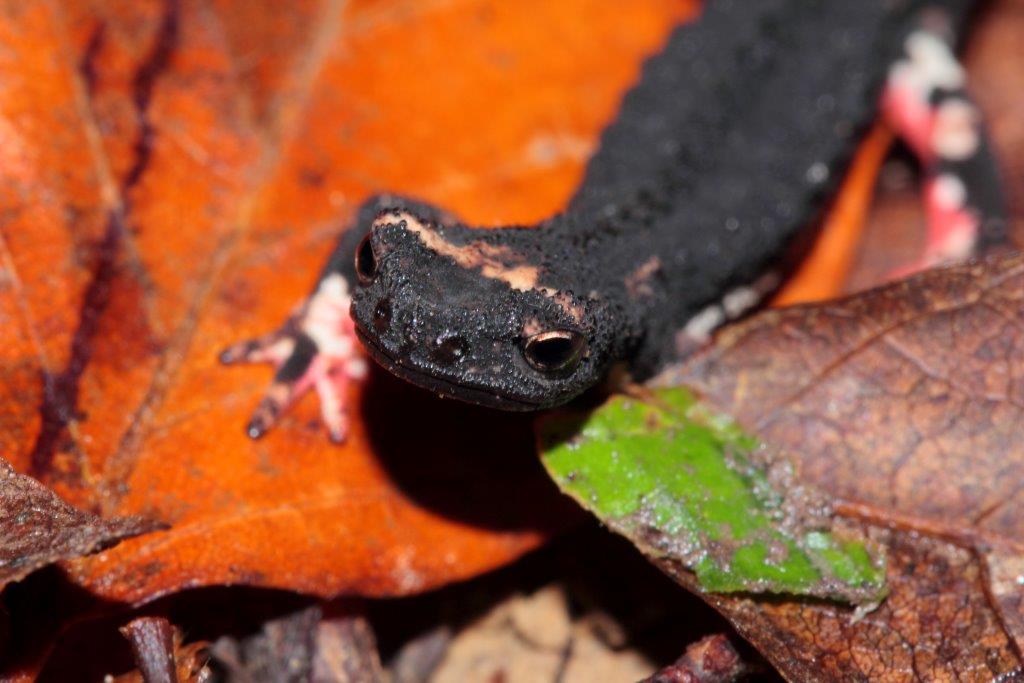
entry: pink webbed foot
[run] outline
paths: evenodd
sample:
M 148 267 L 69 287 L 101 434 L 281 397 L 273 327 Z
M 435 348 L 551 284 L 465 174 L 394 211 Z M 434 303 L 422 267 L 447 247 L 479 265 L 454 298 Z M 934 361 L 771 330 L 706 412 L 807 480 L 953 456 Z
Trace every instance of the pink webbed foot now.
M 269 362 L 276 368 L 275 377 L 255 410 L 246 430 L 250 437 L 259 438 L 271 428 L 283 412 L 307 391 L 314 388 L 319 398 L 322 418 L 333 442 L 342 442 L 347 435 L 349 424 L 347 398 L 350 382 L 361 381 L 367 373 L 367 363 L 356 337 L 353 323 L 349 314 L 351 299 L 348 283 L 339 273 L 331 273 L 321 281 L 315 293 L 295 311 L 279 329 L 267 335 L 237 343 L 225 349 L 219 357 L 223 364 Z

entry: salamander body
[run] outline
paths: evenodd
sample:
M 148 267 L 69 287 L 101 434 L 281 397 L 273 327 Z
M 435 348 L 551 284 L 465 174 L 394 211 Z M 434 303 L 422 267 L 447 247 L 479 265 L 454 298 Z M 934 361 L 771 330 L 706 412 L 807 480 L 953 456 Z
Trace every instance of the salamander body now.
M 538 225 L 482 229 L 470 227 L 436 207 L 408 198 L 383 195 L 367 200 L 326 266 L 311 300 L 290 323 L 293 343 L 281 357 L 262 355 L 279 364 L 279 377 L 249 431 L 261 434 L 293 396 L 290 392 L 336 336 L 354 330 L 372 358 L 399 376 L 444 395 L 506 409 L 539 409 L 566 402 L 602 380 L 614 364 L 624 363 L 633 377 L 642 380 L 705 339 L 716 327 L 755 306 L 779 281 L 789 256 L 798 254 L 838 185 L 863 134 L 879 112 L 885 86 L 894 80 L 894 64 L 904 63 L 904 98 L 893 107 L 897 114 L 920 104 L 930 113 L 947 98 L 963 96 L 963 86 L 951 74 L 949 50 L 973 3 L 967 0 L 709 0 L 698 20 L 675 29 L 662 52 L 645 62 L 638 84 L 626 94 L 616 120 L 605 130 L 578 189 L 564 210 Z M 995 213 L 999 197 L 986 197 L 986 207 L 968 207 L 969 200 L 992 183 L 988 151 L 980 137 L 962 159 L 925 159 L 962 184 L 966 192 L 954 208 L 975 218 L 972 246 L 985 239 L 980 214 Z M 351 296 L 351 325 L 309 327 L 308 309 L 328 298 L 339 309 Z M 225 360 L 250 359 L 269 342 L 240 344 L 225 352 Z M 962 180 L 953 173 L 961 162 L 979 167 L 981 180 Z

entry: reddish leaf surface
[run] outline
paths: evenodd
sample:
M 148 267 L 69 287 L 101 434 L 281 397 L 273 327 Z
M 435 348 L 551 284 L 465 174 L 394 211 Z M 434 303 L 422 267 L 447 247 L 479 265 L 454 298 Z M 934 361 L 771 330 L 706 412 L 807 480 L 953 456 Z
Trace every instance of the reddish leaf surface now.
M 842 609 L 822 604 L 766 603 L 728 598 L 710 599 L 787 675 L 799 678 L 867 676 L 873 680 L 934 679 L 953 675 L 983 681 L 1020 669 L 1024 511 L 1019 494 L 1024 482 L 1024 256 L 1019 253 L 927 274 L 839 302 L 766 312 L 721 334 L 714 347 L 685 366 L 672 379 L 690 384 L 765 440 L 798 458 L 802 476 L 836 496 L 840 513 L 863 523 L 863 531 L 888 545 L 890 595 L 881 608 L 856 622 Z M 685 582 L 693 582 L 674 567 L 667 567 Z
M 655 50 L 692 5 L 674 0 L 539 2 L 365 0 L 287 3 L 171 0 L 19 3 L 0 2 L 0 201 L 2 205 L 0 311 L 8 336 L 0 354 L 0 435 L 5 455 L 79 505 L 112 514 L 143 513 L 173 527 L 69 567 L 73 579 L 106 597 L 140 601 L 184 586 L 246 582 L 318 593 L 396 594 L 423 589 L 494 567 L 533 547 L 568 515 L 550 512 L 562 504 L 533 462 L 525 422 L 429 399 L 378 374 L 370 379 L 350 441 L 341 449 L 328 444 L 309 399 L 262 442 L 247 441 L 241 430 L 268 376 L 266 369 L 224 370 L 216 364 L 216 351 L 233 340 L 273 328 L 310 287 L 344 220 L 363 197 L 380 188 L 417 194 L 484 223 L 535 219 L 556 209 L 572 191 L 589 150 L 645 55 Z
M 765 438 L 798 451 L 804 476 L 844 498 L 953 527 L 975 527 L 989 535 L 1024 540 L 1024 505 L 1017 494 L 1024 485 L 1024 355 L 1024 256 L 1017 254 L 979 264 L 942 270 L 857 297 L 815 308 L 800 307 L 764 314 L 723 334 L 714 350 L 688 366 L 686 378 Z

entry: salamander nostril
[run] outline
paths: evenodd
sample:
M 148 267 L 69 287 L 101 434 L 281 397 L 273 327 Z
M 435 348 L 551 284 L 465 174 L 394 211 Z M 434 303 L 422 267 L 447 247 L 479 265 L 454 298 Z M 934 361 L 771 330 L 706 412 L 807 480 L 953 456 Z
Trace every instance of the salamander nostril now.
M 392 308 L 389 300 L 385 298 L 379 301 L 376 306 L 373 313 L 373 323 L 375 328 L 379 333 L 383 333 L 389 328 L 392 316 Z
M 371 235 L 368 233 L 361 241 L 356 251 L 355 258 L 355 270 L 360 284 L 365 286 L 373 282 L 377 273 L 377 260 L 373 248 L 371 240 Z
M 442 335 L 435 340 L 431 355 L 434 360 L 440 364 L 447 365 L 454 364 L 462 360 L 468 355 L 469 349 L 467 342 L 462 338 L 456 335 Z

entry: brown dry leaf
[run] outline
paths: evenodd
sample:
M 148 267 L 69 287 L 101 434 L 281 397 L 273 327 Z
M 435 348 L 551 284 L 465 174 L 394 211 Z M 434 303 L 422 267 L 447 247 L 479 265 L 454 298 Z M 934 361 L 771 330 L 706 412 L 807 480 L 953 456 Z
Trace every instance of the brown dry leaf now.
M 133 620 L 120 629 L 122 633 L 130 642 L 138 669 L 123 675 L 107 678 L 107 683 L 208 683 L 213 680 L 213 675 L 207 666 L 208 657 L 206 653 L 207 643 L 199 642 L 183 645 L 180 632 L 166 619 L 158 617 L 141 617 Z
M 910 532 L 881 532 L 878 527 L 863 527 L 856 531 L 870 534 L 877 540 L 886 544 L 889 563 L 888 576 L 890 595 L 879 609 L 858 620 L 852 611 L 825 604 L 747 599 L 717 595 L 706 596 L 707 601 L 722 613 L 787 679 L 802 681 L 920 681 L 953 680 L 976 681 L 1012 680 L 1022 672 L 1020 657 L 987 595 L 984 572 L 973 552 L 958 545 Z M 691 574 L 680 572 L 675 566 L 662 567 L 690 589 L 699 590 Z
M 118 517 L 104 519 L 75 508 L 63 501 L 54 493 L 30 477 L 16 473 L 6 461 L 0 459 L 0 588 L 47 564 L 88 554 L 110 547 L 125 539 L 159 529 L 160 525 L 140 517 Z
M 325 619 L 321 607 L 313 606 L 264 623 L 259 632 L 238 638 L 226 636 L 216 640 L 210 652 L 220 665 L 224 682 L 315 681 L 319 683 L 375 683 L 386 680 L 381 664 L 373 632 L 368 622 L 359 615 L 332 616 Z
M 639 683 L 729 683 L 744 678 L 748 671 L 741 657 L 732 645 L 727 637 L 721 634 L 708 636 L 689 646 L 684 654 L 674 663 L 660 670 Z
M 689 363 L 680 376 L 766 439 L 797 454 L 804 477 L 849 501 L 855 501 L 939 527 L 1010 541 L 1024 540 L 1024 500 L 1019 495 L 1024 482 L 1024 254 L 1017 253 L 972 264 L 933 271 L 900 283 L 818 307 L 798 307 L 764 313 L 723 333 L 713 349 Z
M 837 497 L 840 512 L 888 548 L 890 596 L 879 609 L 856 621 L 850 612 L 831 605 L 715 597 L 709 598 L 785 675 L 799 679 L 868 677 L 872 680 L 932 680 L 949 677 L 984 681 L 1022 671 L 1020 649 L 1024 564 L 1024 388 L 1024 254 L 1015 253 L 977 263 L 925 273 L 909 280 L 833 303 L 765 312 L 722 333 L 713 347 L 664 379 L 688 384 L 764 440 L 795 455 L 803 477 Z M 693 587 L 693 580 L 675 567 L 665 568 Z
M 317 654 L 313 661 L 313 680 L 319 683 L 381 683 L 389 680 L 382 668 L 373 631 L 368 622 L 362 617 L 334 617 L 320 623 L 316 633 Z
M 176 666 L 175 672 L 177 676 L 175 683 L 209 683 L 215 679 L 206 665 L 208 661 L 208 656 L 206 650 L 209 644 L 200 642 L 181 645 L 177 645 L 174 651 L 174 659 Z M 104 679 L 104 683 L 156 683 L 147 679 L 140 672 L 130 672 L 130 673 L 115 677 L 109 680 Z
M 238 637 L 230 636 L 219 638 L 209 650 L 226 682 L 305 681 L 348 683 L 380 681 L 435 683 L 502 680 L 510 683 L 559 680 L 568 683 L 640 680 L 657 668 L 641 648 L 629 640 L 623 626 L 610 615 L 593 607 L 569 606 L 582 596 L 564 583 L 552 583 L 528 594 L 518 592 L 490 604 L 488 610 L 468 621 L 445 622 L 408 640 L 392 657 L 385 670 L 381 664 L 372 629 L 367 619 L 354 613 L 331 614 L 330 608 L 309 607 L 264 623 L 257 632 Z M 675 621 L 665 614 L 665 622 Z
M 316 631 L 323 613 L 319 607 L 313 606 L 264 623 L 259 632 L 242 637 L 225 636 L 214 642 L 210 650 L 212 656 L 220 665 L 228 681 L 307 680 L 311 673 L 313 660 L 316 654 Z
M 262 442 L 249 442 L 242 429 L 270 375 L 266 368 L 224 370 L 215 353 L 229 342 L 274 328 L 309 290 L 347 217 L 364 197 L 379 189 L 416 194 L 480 222 L 527 221 L 555 212 L 573 190 L 587 155 L 642 61 L 695 5 L 677 0 L 608 1 L 378 0 L 267 2 L 170 0 L 25 2 L 0 1 L 0 271 L 0 316 L 7 335 L 0 353 L 0 446 L 19 471 L 31 473 L 75 504 L 110 515 L 144 513 L 173 527 L 68 567 L 72 579 L 103 597 L 137 602 L 185 587 L 228 582 L 279 587 L 326 595 L 348 592 L 381 595 L 419 591 L 499 566 L 532 548 L 572 517 L 532 459 L 529 431 L 523 420 L 432 400 L 377 373 L 359 396 L 353 432 L 345 447 L 333 447 L 317 423 L 315 401 L 308 398 Z

